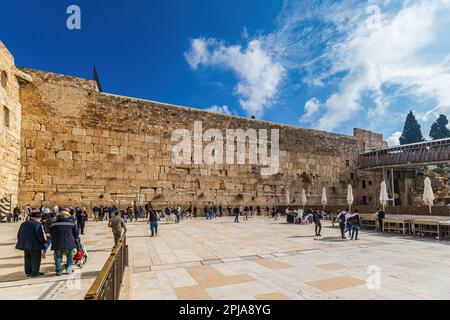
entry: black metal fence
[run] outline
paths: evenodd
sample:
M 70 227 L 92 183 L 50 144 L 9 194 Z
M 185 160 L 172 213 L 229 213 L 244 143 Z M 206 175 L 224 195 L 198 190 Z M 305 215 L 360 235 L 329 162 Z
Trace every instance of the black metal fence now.
M 85 296 L 85 300 L 118 300 L 124 276 L 125 268 L 128 264 L 128 247 L 126 243 L 126 235 L 124 233 L 117 244 L 113 249 L 109 257 L 92 285 Z

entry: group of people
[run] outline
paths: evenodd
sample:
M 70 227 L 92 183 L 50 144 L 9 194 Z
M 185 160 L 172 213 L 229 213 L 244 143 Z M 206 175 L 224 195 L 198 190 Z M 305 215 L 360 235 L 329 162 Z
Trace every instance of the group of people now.
M 339 224 L 342 239 L 347 239 L 345 235 L 348 231 L 349 236 L 351 240 L 358 240 L 358 234 L 361 227 L 361 219 L 358 210 L 356 210 L 352 213 L 346 210 L 340 210 L 337 215 L 336 220 Z
M 40 270 L 41 260 L 46 258 L 46 254 L 50 249 L 54 251 L 55 270 L 57 276 L 62 275 L 64 270 L 69 274 L 73 272 L 74 256 L 81 249 L 80 232 L 84 227 L 87 220 L 87 214 L 85 208 L 69 209 L 64 209 L 60 210 L 58 206 L 52 209 L 42 207 L 39 209 L 30 209 L 24 221 L 19 228 L 17 238 L 16 249 L 24 251 L 24 264 L 25 274 L 30 277 L 38 277 L 44 274 Z M 63 257 L 66 256 L 66 262 L 63 266 Z
M 361 219 L 358 210 L 356 210 L 352 213 L 346 210 L 338 210 L 336 217 L 334 219 L 334 214 L 328 213 L 324 210 L 314 209 L 310 209 L 305 213 L 302 207 L 295 210 L 293 210 L 288 207 L 286 209 L 286 215 L 291 217 L 293 223 L 303 224 L 314 223 L 315 227 L 315 236 L 321 236 L 322 225 L 321 221 L 326 217 L 330 217 L 333 223 L 339 223 L 342 239 L 347 239 L 345 235 L 348 233 L 349 238 L 352 240 L 358 240 L 358 234 L 361 227 Z M 378 210 L 379 214 L 380 219 L 384 219 L 384 212 Z

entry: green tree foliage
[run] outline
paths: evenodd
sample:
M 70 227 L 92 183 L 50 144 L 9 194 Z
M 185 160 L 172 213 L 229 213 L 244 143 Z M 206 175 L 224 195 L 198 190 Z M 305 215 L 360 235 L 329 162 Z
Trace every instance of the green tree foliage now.
M 432 124 L 429 136 L 434 140 L 439 139 L 450 138 L 450 131 L 447 127 L 448 121 L 447 117 L 445 115 L 441 114 L 437 120 Z
M 423 134 L 422 136 L 421 128 L 412 111 L 410 111 L 406 118 L 406 119 L 402 135 L 399 139 L 401 145 L 421 142 L 424 141 Z

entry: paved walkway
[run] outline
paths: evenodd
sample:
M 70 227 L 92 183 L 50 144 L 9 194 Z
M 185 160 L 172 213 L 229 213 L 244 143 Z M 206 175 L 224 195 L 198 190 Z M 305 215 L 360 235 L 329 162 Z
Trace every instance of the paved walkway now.
M 322 238 L 315 238 L 313 225 L 288 225 L 283 218 L 276 222 L 267 218 L 253 218 L 238 224 L 232 223 L 232 218 L 225 217 L 211 221 L 202 219 L 186 220 L 178 224 L 159 223 L 160 236 L 149 238 L 149 225 L 143 222 L 129 222 L 127 240 L 130 250 L 132 299 L 450 299 L 450 242 L 395 236 L 383 236 L 374 232 L 361 232 L 359 241 L 340 240 L 338 229 L 324 223 Z M 68 276 L 55 277 L 53 261 L 51 254 L 44 260 L 42 270 L 48 273 L 45 277 L 33 279 L 24 277 L 22 252 L 14 249 L 18 225 L 0 224 L 0 299 L 82 299 L 109 254 L 113 243 L 110 231 L 105 222 L 89 222 L 83 241 L 90 254 L 88 263 L 72 278 Z
M 359 241 L 341 240 L 339 230 L 325 223 L 320 240 L 314 237 L 314 227 L 310 225 L 288 225 L 282 220 L 275 222 L 267 218 L 255 218 L 236 224 L 232 223 L 232 218 L 227 217 L 207 222 L 203 219 L 184 221 L 179 224 L 160 224 L 160 236 L 150 239 L 148 224 L 134 225 L 129 228 L 128 241 L 132 258 L 132 299 L 434 299 L 450 299 L 450 242 L 408 238 L 397 236 L 383 236 L 373 232 L 361 232 Z

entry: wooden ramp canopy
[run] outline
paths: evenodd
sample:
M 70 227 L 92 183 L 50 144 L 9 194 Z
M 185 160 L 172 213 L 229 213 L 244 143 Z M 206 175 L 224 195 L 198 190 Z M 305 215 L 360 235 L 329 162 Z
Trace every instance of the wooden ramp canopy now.
M 387 148 L 379 149 L 364 153 L 359 155 L 359 169 L 375 169 L 399 167 L 404 167 L 446 163 L 450 162 L 450 138 L 444 139 L 430 141 Z

